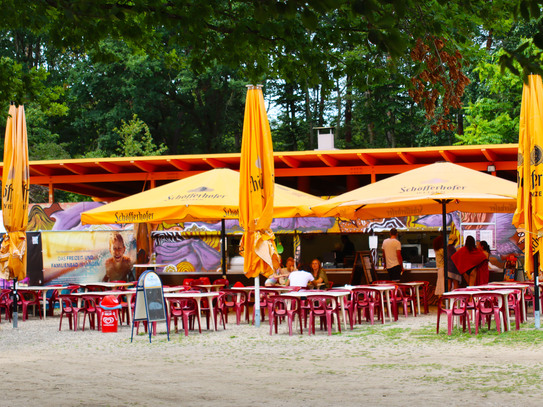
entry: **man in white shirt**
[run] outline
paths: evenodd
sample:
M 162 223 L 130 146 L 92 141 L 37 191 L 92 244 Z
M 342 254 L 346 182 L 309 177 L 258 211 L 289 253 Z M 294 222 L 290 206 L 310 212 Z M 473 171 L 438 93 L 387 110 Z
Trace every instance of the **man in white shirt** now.
M 287 286 L 300 287 L 307 287 L 308 283 L 309 283 L 315 279 L 312 274 L 306 271 L 302 270 L 296 270 L 291 272 L 287 281 Z
M 389 280 L 400 280 L 401 275 L 403 272 L 403 259 L 401 253 L 401 244 L 398 238 L 398 233 L 395 227 L 390 230 L 390 238 L 385 239 L 382 245 L 384 264 L 384 266 L 387 271 L 389 275 Z

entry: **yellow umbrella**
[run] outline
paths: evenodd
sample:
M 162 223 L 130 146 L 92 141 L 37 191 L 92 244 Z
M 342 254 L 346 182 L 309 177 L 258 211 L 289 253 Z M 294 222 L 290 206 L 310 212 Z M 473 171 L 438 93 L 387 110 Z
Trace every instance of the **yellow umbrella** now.
M 239 195 L 240 173 L 229 169 L 214 169 L 127 197 L 85 212 L 80 215 L 83 224 L 149 223 L 220 220 L 221 219 L 237 219 L 239 215 Z M 273 216 L 277 218 L 286 218 L 312 215 L 310 205 L 316 205 L 325 201 L 320 198 L 275 183 L 275 198 L 273 210 Z
M 513 224 L 518 228 L 525 228 L 525 269 L 529 276 L 533 274 L 535 288 L 534 309 L 536 328 L 540 327 L 539 308 L 539 293 L 538 284 L 539 272 L 534 274 L 534 270 L 539 270 L 538 266 L 534 264 L 534 255 L 539 254 L 539 240 L 542 235 L 543 227 L 543 191 L 541 184 L 543 173 L 543 151 L 542 147 L 543 141 L 543 86 L 541 77 L 536 75 L 529 75 L 528 84 L 524 84 L 523 90 L 519 131 L 518 178 L 518 187 L 517 208 L 513 217 Z
M 248 86 L 245 109 L 240 167 L 239 208 L 240 212 L 239 221 L 245 232 L 240 243 L 240 253 L 244 258 L 244 272 L 246 276 L 255 278 L 255 326 L 260 327 L 260 306 L 259 275 L 270 276 L 279 266 L 279 258 L 271 227 L 274 203 L 274 166 L 272 141 L 270 128 L 264 104 L 261 86 Z
M 335 216 L 349 218 L 369 219 L 416 215 L 437 214 L 443 211 L 444 202 L 448 213 L 457 210 L 465 212 L 514 212 L 516 205 L 516 183 L 447 162 L 440 162 L 405 172 L 343 194 L 311 208 L 318 216 Z
M 2 210 L 4 226 L 7 232 L 4 236 L 0 249 L 0 277 L 7 279 L 15 279 L 22 280 L 26 275 L 26 229 L 28 224 L 29 184 L 29 172 L 27 136 L 24 107 L 11 105 L 6 126 L 2 180 Z
M 270 228 L 272 220 L 274 204 L 274 166 L 272 141 L 270 128 L 265 108 L 261 86 L 248 86 L 245 110 L 240 165 L 240 180 L 239 197 L 240 225 L 245 231 L 240 244 L 240 252 L 244 258 L 244 272 L 247 277 L 257 277 L 261 274 L 267 277 L 272 274 L 279 265 L 278 253 L 274 241 L 274 235 Z
M 465 212 L 515 212 L 516 183 L 450 163 L 442 162 L 421 167 L 348 192 L 312 208 L 317 215 L 367 219 L 433 214 L 442 214 L 442 227 L 443 241 L 447 243 L 446 213 L 458 210 Z M 448 272 L 447 261 L 444 265 L 445 287 L 447 286 Z

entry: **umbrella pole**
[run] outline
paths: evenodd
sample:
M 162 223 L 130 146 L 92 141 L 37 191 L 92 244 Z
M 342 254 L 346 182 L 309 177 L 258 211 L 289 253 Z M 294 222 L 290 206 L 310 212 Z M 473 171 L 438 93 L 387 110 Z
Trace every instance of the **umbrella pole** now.
M 254 311 L 255 317 L 254 315 L 255 321 L 255 326 L 260 328 L 260 289 L 259 276 L 258 274 L 255 278 L 255 298 Z
M 225 223 L 225 219 L 221 219 L 221 260 L 222 278 L 225 279 L 226 277 L 227 268 L 226 263 L 226 238 Z
M 447 229 L 446 206 L 446 202 L 444 199 L 442 202 L 442 222 L 443 230 L 442 228 L 443 244 L 443 249 L 444 271 L 444 292 L 448 291 L 448 244 Z
M 17 278 L 14 278 L 13 281 L 12 302 L 12 312 L 13 328 L 17 328 L 18 326 L 18 308 L 17 301 L 18 297 L 17 290 Z
M 534 267 L 533 271 L 534 275 L 534 310 L 535 328 L 540 330 L 540 311 L 539 288 L 538 278 L 539 270 L 539 252 L 533 255 L 534 263 Z

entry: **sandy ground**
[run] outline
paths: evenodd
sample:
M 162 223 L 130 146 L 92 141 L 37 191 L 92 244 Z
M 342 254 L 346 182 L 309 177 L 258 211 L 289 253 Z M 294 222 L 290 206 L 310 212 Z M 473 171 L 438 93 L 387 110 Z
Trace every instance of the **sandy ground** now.
M 367 324 L 330 336 L 321 330 L 314 336 L 296 334 L 289 338 L 286 323 L 280 326 L 279 334 L 270 336 L 267 320 L 258 328 L 245 324 L 236 327 L 231 317 L 226 330 L 191 332 L 189 337 L 173 333 L 167 342 L 164 323 L 159 323 L 159 333 L 150 344 L 147 336 L 141 334 L 130 341 L 131 327 L 122 326 L 116 334 L 94 331 L 69 331 L 67 324 L 58 332 L 58 317 L 20 321 L 17 329 L 3 319 L 0 325 L 0 406 L 312 406 L 379 406 L 444 406 L 496 406 L 541 405 L 541 383 L 543 372 L 543 353 L 539 347 L 511 342 L 495 343 L 496 335 L 485 333 L 479 336 L 461 335 L 450 340 L 445 335 L 435 336 L 435 312 L 429 315 L 405 318 L 391 324 L 371 326 Z

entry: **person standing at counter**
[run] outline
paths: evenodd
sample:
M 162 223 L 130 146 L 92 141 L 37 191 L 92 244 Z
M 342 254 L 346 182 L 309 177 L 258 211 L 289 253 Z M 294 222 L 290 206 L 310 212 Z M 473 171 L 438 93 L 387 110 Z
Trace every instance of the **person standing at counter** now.
M 483 285 L 488 284 L 490 275 L 489 264 L 490 254 L 491 250 L 487 242 L 483 240 L 484 241 L 478 241 L 477 244 L 478 249 L 482 251 L 486 255 L 487 261 L 480 264 L 477 269 L 476 285 Z
M 456 253 L 456 249 L 457 237 L 452 234 L 449 237 L 447 249 L 448 274 L 448 282 L 449 286 L 448 289 L 451 290 L 457 289 L 462 280 L 462 277 L 451 258 L 454 253 Z
M 483 251 L 477 248 L 473 236 L 468 236 L 465 241 L 465 245 L 452 255 L 452 259 L 459 272 L 467 282 L 470 287 L 476 284 L 477 273 L 477 269 L 482 263 L 486 263 L 486 267 L 488 268 L 488 261 L 487 257 L 483 252 Z
M 445 291 L 444 276 L 444 256 L 443 239 L 442 235 L 438 235 L 433 241 L 433 247 L 435 254 L 436 263 L 437 271 L 437 279 L 435 291 L 435 294 L 438 298 L 442 296 Z
M 389 280 L 400 280 L 401 275 L 403 272 L 403 260 L 401 252 L 401 243 L 398 239 L 398 233 L 396 228 L 392 228 L 390 231 L 390 238 L 385 239 L 382 244 L 384 267 L 387 271 L 389 275 Z

